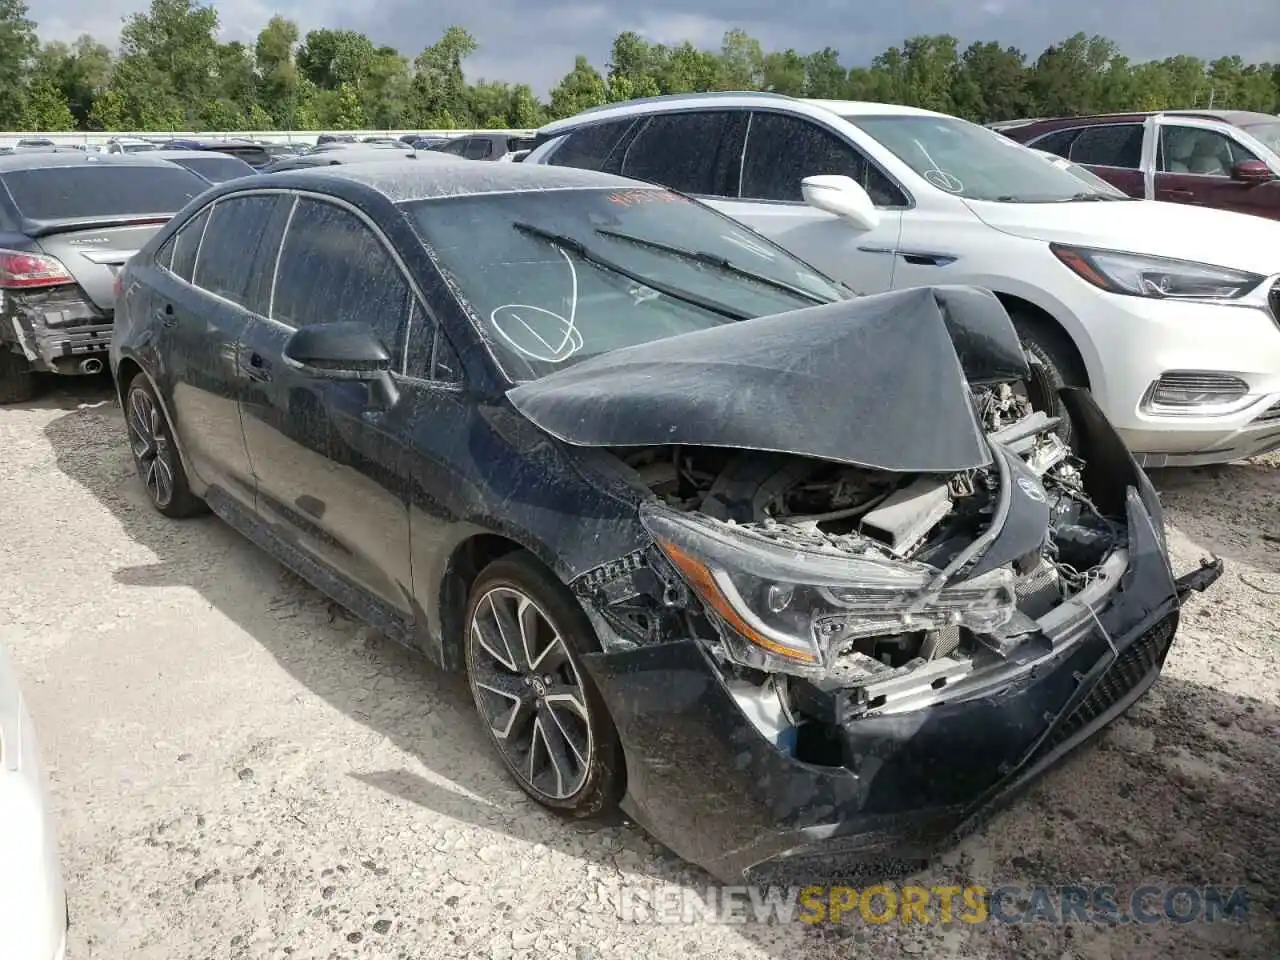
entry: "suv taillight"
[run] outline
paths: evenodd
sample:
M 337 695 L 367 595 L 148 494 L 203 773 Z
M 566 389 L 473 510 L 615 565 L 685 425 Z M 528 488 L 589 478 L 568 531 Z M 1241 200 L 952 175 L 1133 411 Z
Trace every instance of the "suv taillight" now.
M 49 256 L 9 250 L 0 250 L 0 289 L 26 289 L 50 287 L 74 283 L 74 278 L 60 260 Z

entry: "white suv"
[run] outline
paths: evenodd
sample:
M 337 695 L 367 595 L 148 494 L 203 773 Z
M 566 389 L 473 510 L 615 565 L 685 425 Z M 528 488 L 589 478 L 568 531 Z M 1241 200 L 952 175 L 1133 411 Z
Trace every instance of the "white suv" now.
M 1122 198 L 1089 184 L 993 131 L 944 114 L 878 103 L 803 100 L 772 94 L 728 93 L 661 97 L 602 107 L 543 127 L 526 162 L 586 167 L 662 184 L 697 196 L 865 294 L 918 285 L 971 284 L 991 289 L 1001 298 L 1039 365 L 1032 393 L 1039 406 L 1059 414 L 1056 386 L 1087 385 L 1140 461 L 1152 467 L 1223 462 L 1280 448 L 1280 222 L 1197 207 Z

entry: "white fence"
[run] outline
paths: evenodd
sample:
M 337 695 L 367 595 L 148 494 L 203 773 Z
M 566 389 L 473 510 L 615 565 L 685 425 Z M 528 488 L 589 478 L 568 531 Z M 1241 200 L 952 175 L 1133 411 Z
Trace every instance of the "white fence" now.
M 181 131 L 167 132 L 146 131 L 132 132 L 97 132 L 89 133 L 77 131 L 51 132 L 13 131 L 0 132 L 0 146 L 13 146 L 19 139 L 30 138 L 49 139 L 58 144 L 104 144 L 113 138 L 137 138 L 153 140 L 176 138 L 194 138 L 208 140 L 244 138 L 276 143 L 298 143 L 315 144 L 318 136 L 325 133 L 356 136 L 357 140 L 366 137 L 398 137 L 409 134 L 421 134 L 427 136 L 457 136 L 478 133 L 504 133 L 515 136 L 533 136 L 533 130 L 459 129 L 441 130 L 405 129 L 400 130 L 233 131 L 217 132 L 206 131 L 202 132 Z

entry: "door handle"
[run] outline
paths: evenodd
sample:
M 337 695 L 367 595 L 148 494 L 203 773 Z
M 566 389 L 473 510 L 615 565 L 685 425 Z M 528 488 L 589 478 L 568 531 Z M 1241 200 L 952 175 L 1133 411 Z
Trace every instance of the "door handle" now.
M 254 350 L 242 355 L 241 368 L 248 378 L 256 381 L 265 382 L 271 380 L 271 363 Z
M 1191 201 L 1195 199 L 1195 195 L 1194 191 L 1181 189 L 1170 189 L 1167 194 L 1172 200 L 1179 201 Z
M 155 309 L 154 314 L 159 323 L 165 327 L 173 327 L 177 321 L 175 310 L 171 303 L 166 303 L 163 308 Z

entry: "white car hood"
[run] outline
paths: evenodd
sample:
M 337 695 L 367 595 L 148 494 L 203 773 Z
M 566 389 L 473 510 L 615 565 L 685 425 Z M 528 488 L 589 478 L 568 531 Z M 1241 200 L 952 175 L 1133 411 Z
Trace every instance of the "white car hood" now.
M 1071 244 L 1199 262 L 1254 272 L 1268 277 L 1280 272 L 1280 223 L 1262 217 L 1162 201 L 1089 201 L 1033 204 L 966 201 L 972 212 L 986 224 L 1002 232 L 1027 239 Z

